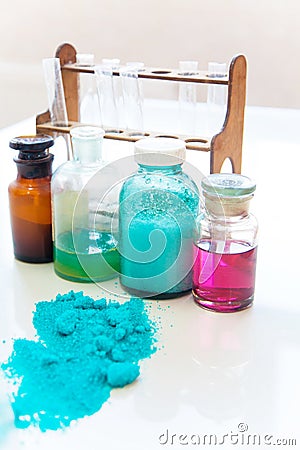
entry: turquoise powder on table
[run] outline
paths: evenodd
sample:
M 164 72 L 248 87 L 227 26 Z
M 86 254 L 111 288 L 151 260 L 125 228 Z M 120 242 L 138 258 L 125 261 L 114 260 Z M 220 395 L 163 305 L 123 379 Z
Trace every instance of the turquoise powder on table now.
M 149 356 L 155 351 L 155 327 L 148 317 L 142 300 L 134 298 L 122 304 L 115 302 L 108 302 L 104 299 L 94 300 L 80 292 L 76 293 L 72 291 L 64 295 L 57 295 L 56 299 L 48 302 L 44 301 L 37 303 L 33 319 L 33 323 L 37 332 L 38 340 L 17 339 L 14 343 L 14 349 L 7 363 L 1 365 L 6 375 L 19 383 L 12 405 L 15 416 L 15 425 L 19 428 L 25 428 L 32 424 L 39 426 L 42 431 L 50 429 L 55 430 L 69 425 L 71 421 L 97 412 L 109 397 L 112 388 L 124 386 L 134 381 L 139 375 L 138 361 Z

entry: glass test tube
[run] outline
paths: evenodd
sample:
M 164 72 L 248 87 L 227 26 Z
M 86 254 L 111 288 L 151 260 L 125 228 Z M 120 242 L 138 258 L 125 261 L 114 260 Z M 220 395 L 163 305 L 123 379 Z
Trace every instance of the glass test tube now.
M 63 84 L 62 80 L 60 62 L 59 58 L 47 58 L 43 60 L 43 68 L 44 74 L 47 90 L 50 115 L 52 125 L 63 126 L 68 126 L 68 120 L 65 99 Z
M 196 131 L 197 107 L 197 91 L 195 83 L 191 83 L 179 82 L 179 92 L 178 96 L 179 106 L 179 122 L 180 120 L 179 128 L 181 133 L 193 135 Z M 198 61 L 179 61 L 179 68 L 180 74 L 186 76 L 196 74 L 198 69 Z
M 115 98 L 116 106 L 118 113 L 118 124 L 119 128 L 123 128 L 125 127 L 124 122 L 123 99 L 121 82 L 120 77 L 116 76 L 114 76 L 112 81 L 113 83 L 114 96 Z M 112 71 L 118 71 L 120 68 L 120 59 L 116 58 L 103 58 L 102 60 L 102 64 L 110 66 L 112 69 Z
M 81 123 L 95 125 L 100 125 L 101 122 L 99 106 L 97 89 L 96 78 L 94 74 L 85 73 L 81 73 L 79 78 L 80 82 L 79 99 L 79 119 Z M 94 66 L 94 54 L 76 54 L 76 65 L 82 67 L 87 67 Z
M 51 124 L 55 126 L 68 126 L 68 120 L 66 104 L 61 72 L 60 59 L 58 58 L 46 58 L 42 60 L 44 76 L 46 85 Z M 55 138 L 61 136 L 64 138 L 67 149 L 67 159 L 70 159 L 72 154 L 71 149 L 70 136 L 66 133 L 60 133 L 58 132 L 53 134 Z
M 110 58 L 112 59 L 107 58 L 103 58 L 102 60 L 102 64 L 108 66 L 109 66 L 113 69 L 111 70 L 118 70 L 120 65 L 120 59 L 116 58 Z
M 124 109 L 124 115 L 126 118 L 126 128 L 132 130 L 135 136 L 144 135 L 144 128 L 143 107 L 144 99 L 142 90 L 142 86 L 138 77 L 138 72 L 144 70 L 144 63 L 138 62 L 128 62 L 125 67 L 120 69 L 120 75 L 122 82 Z
M 116 91 L 114 84 L 113 73 L 114 68 L 113 64 L 108 63 L 107 61 L 115 61 L 113 60 L 103 60 L 107 63 L 100 65 L 96 65 L 94 68 L 95 73 L 97 82 L 98 96 L 100 109 L 101 120 L 101 124 L 103 128 L 107 131 L 114 132 L 112 131 L 118 132 L 120 127 L 119 122 L 119 111 L 117 98 Z
M 226 86 L 222 85 L 217 85 L 209 84 L 207 92 L 207 132 L 209 135 L 214 134 L 220 131 L 224 122 L 226 109 L 225 107 L 227 100 L 227 90 Z M 215 78 L 224 78 L 227 74 L 227 67 L 225 63 L 208 62 L 208 76 Z

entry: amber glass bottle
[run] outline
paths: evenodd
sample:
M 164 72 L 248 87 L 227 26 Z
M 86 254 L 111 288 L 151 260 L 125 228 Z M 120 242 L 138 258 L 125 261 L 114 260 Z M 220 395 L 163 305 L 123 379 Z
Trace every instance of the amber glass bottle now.
M 51 180 L 53 156 L 48 150 L 54 143 L 53 138 L 46 135 L 37 135 L 35 136 L 22 136 L 12 139 L 9 144 L 12 149 L 19 151 L 18 157 L 14 158 L 18 172 L 17 179 L 9 185 L 9 197 L 11 224 L 15 257 L 20 260 L 33 263 L 41 263 L 53 261 L 52 240 L 51 213 L 51 190 L 50 186 Z

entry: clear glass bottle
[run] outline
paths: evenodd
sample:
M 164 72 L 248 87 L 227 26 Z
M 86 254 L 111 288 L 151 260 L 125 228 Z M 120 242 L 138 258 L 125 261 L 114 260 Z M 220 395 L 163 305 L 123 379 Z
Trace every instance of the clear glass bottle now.
M 249 213 L 249 203 L 257 186 L 249 178 L 238 174 L 212 174 L 202 180 L 201 184 L 204 197 L 204 206 L 198 220 L 194 246 L 195 261 L 193 279 L 193 295 L 196 302 L 202 307 L 219 312 L 229 312 L 238 311 L 251 306 L 254 296 L 257 248 L 257 234 L 258 226 L 255 217 Z
M 120 279 L 123 286 L 128 292 L 138 296 L 158 298 L 169 298 L 182 295 L 191 290 L 192 284 L 193 248 L 193 226 L 197 215 L 199 198 L 197 187 L 193 181 L 182 169 L 182 164 L 185 159 L 185 143 L 179 139 L 169 138 L 144 138 L 135 143 L 135 160 L 139 166 L 138 172 L 127 179 L 124 184 L 120 193 L 119 226 L 119 246 L 121 261 L 121 272 Z
M 22 136 L 12 139 L 8 145 L 13 149 L 19 151 L 18 157 L 14 158 L 18 172 L 17 179 L 10 184 L 8 189 L 9 195 L 10 215 L 15 257 L 22 261 L 34 263 L 42 263 L 53 261 L 51 221 L 51 196 L 50 185 L 51 181 L 53 156 L 48 150 L 54 143 L 53 138 L 47 135 L 37 135 L 35 136 Z
M 65 279 L 80 282 L 103 281 L 117 276 L 119 268 L 119 255 L 116 247 L 117 243 L 111 229 L 111 221 L 116 205 L 116 199 L 111 198 L 110 194 L 105 195 L 108 186 L 104 179 L 110 176 L 102 159 L 102 145 L 104 132 L 100 127 L 86 126 L 79 126 L 70 130 L 73 149 L 74 160 L 66 162 L 55 171 L 52 181 L 52 201 L 54 237 L 54 267 L 56 274 Z

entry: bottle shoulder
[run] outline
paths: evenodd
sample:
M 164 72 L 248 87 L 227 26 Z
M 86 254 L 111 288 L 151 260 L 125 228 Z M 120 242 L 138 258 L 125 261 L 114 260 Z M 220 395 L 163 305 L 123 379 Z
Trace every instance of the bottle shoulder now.
M 84 172 L 86 173 L 90 173 L 95 172 L 105 166 L 105 162 L 101 161 L 87 164 L 84 164 L 79 161 L 67 161 L 61 165 L 54 171 L 53 176 L 54 177 L 58 176 L 61 174 L 75 174 Z
M 231 217 L 225 216 L 216 216 L 208 213 L 206 209 L 202 207 L 197 218 L 198 222 L 203 224 L 207 223 L 208 224 L 219 224 L 220 226 L 236 228 L 252 226 L 250 227 L 258 227 L 258 222 L 256 216 L 251 213 L 247 214 L 243 216 L 235 216 Z
M 198 195 L 198 189 L 195 183 L 186 173 L 182 172 L 173 174 L 153 173 L 144 172 L 142 173 L 136 172 L 127 178 L 123 185 L 121 192 L 122 195 L 130 194 L 133 192 L 141 190 L 157 189 L 163 191 L 169 191 L 175 193 L 180 193 L 184 190 L 189 190 L 193 194 Z
M 198 190 L 190 178 L 183 175 L 168 175 L 143 173 L 143 174 L 138 173 L 129 177 L 123 184 L 119 197 L 122 214 L 126 214 L 128 217 L 144 210 L 157 211 L 154 213 L 159 215 L 164 214 L 171 213 L 176 216 L 179 220 L 184 220 L 188 217 L 195 221 L 198 212 L 199 198 Z
M 8 187 L 8 190 L 10 193 L 18 191 L 18 192 L 37 191 L 49 191 L 50 189 L 51 180 L 51 176 L 46 176 L 48 177 L 40 178 L 36 178 L 34 179 L 19 177 L 12 181 L 11 182 Z
M 92 179 L 97 172 L 103 168 L 103 164 L 96 164 L 84 165 L 79 162 L 75 161 L 68 161 L 62 165 L 57 168 L 52 177 L 52 190 L 56 190 L 56 188 L 64 188 L 73 190 L 77 190 L 84 186 L 88 182 Z
M 249 245 L 253 246 L 257 245 L 258 233 L 258 223 L 254 215 L 249 214 L 241 219 L 231 220 L 226 220 L 226 218 L 217 220 L 202 212 L 198 217 L 196 221 L 195 238 L 197 240 L 206 239 L 220 241 L 234 241 L 245 242 Z

